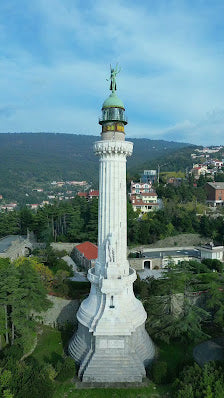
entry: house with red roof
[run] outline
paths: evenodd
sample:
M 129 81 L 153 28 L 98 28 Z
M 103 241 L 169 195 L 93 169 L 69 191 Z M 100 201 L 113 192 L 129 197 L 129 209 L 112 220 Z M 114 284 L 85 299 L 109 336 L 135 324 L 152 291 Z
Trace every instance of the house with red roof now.
M 136 211 L 140 211 L 140 214 L 148 213 L 158 209 L 159 207 L 158 198 L 156 192 L 151 190 L 151 192 L 147 192 L 139 194 L 131 195 L 130 198 L 132 205 L 133 210 Z
M 90 190 L 88 195 L 89 199 L 97 198 L 98 200 L 99 196 L 99 190 Z
M 76 194 L 80 197 L 84 197 L 87 198 L 87 193 L 85 192 L 78 192 L 78 194 Z
M 97 258 L 98 254 L 98 249 L 97 245 L 96 245 L 91 242 L 87 241 L 77 245 L 73 250 L 71 254 L 72 259 L 74 260 L 77 265 L 85 269 L 86 270 L 95 266 L 95 262 Z
M 90 193 L 84 192 L 78 192 L 78 194 L 76 194 L 80 197 L 83 197 L 87 199 L 88 200 L 92 200 L 93 198 L 97 198 L 98 200 L 99 196 L 99 190 L 94 190 L 92 189 L 88 192 Z

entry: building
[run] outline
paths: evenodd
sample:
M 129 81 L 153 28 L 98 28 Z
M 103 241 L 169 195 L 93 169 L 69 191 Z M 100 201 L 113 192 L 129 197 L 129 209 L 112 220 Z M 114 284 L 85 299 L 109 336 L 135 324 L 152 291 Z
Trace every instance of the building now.
M 92 200 L 94 198 L 98 199 L 99 197 L 99 192 L 100 191 L 91 189 L 88 193 L 86 192 L 79 192 L 76 194 L 80 197 L 83 197 L 87 199 L 88 200 Z
M 99 190 L 90 190 L 88 194 L 88 198 L 91 199 L 95 198 L 98 199 L 99 197 Z
M 97 257 L 98 253 L 98 249 L 96 245 L 88 241 L 77 245 L 73 250 L 71 254 L 72 259 L 74 260 L 76 264 L 87 270 L 93 267 L 94 267 Z
M 145 182 L 147 183 L 137 182 L 131 181 L 131 195 L 145 193 L 150 192 L 152 185 L 151 183 Z
M 180 186 L 182 183 L 184 179 L 180 177 L 168 177 L 167 182 L 167 184 L 172 184 L 174 186 Z
M 116 95 L 116 74 L 118 70 L 111 69 L 111 94 L 104 102 L 102 108 L 102 116 L 99 121 L 102 127 L 101 140 L 94 144 L 94 153 L 100 157 L 99 174 L 99 206 L 98 229 L 98 255 L 95 266 L 88 271 L 88 278 L 91 283 L 91 290 L 87 299 L 82 302 L 77 313 L 78 325 L 78 330 L 71 340 L 69 346 L 69 352 L 79 366 L 78 376 L 85 382 L 96 383 L 112 383 L 123 382 L 127 383 L 140 382 L 146 376 L 145 367 L 153 360 L 155 353 L 155 348 L 145 329 L 145 323 L 147 315 L 141 302 L 134 297 L 133 284 L 136 278 L 136 271 L 130 268 L 127 258 L 127 208 L 126 185 L 126 158 L 132 154 L 133 143 L 125 141 L 125 127 L 127 120 L 124 113 L 125 109 L 123 103 Z
M 144 249 L 140 252 L 131 253 L 136 256 L 129 259 L 129 261 L 131 266 L 138 271 L 155 270 L 159 270 L 163 269 L 167 267 L 171 261 L 175 264 L 181 263 L 182 261 L 186 261 L 195 260 L 200 262 L 204 259 L 216 259 L 223 262 L 224 260 L 224 246 L 215 246 L 211 243 L 198 247 L 184 247 L 162 248 L 155 248 L 157 249 L 148 248 Z M 149 275 L 153 276 L 154 275 L 148 272 L 148 277 Z
M 214 246 L 212 242 L 209 244 L 205 245 L 200 248 L 201 252 L 201 259 L 211 259 L 211 260 L 215 259 L 223 262 L 224 258 L 224 247 L 222 246 Z
M 33 189 L 32 190 L 32 191 L 37 192 L 43 192 L 43 189 L 41 188 L 35 188 Z
M 83 186 L 87 185 L 87 182 L 85 181 L 68 181 L 67 183 L 68 185 L 77 186 Z
M 155 170 L 144 170 L 143 174 L 141 175 L 140 180 L 143 183 L 150 183 L 152 185 L 157 182 L 157 171 Z
M 213 160 L 212 159 L 210 163 L 212 163 L 210 164 L 218 168 L 219 169 L 221 169 L 223 166 L 223 161 L 221 161 L 217 159 Z
M 31 240 L 29 236 L 14 235 L 10 235 L 0 239 L 0 258 L 11 258 L 9 259 L 14 260 L 17 258 L 21 256 L 28 256 L 33 248 L 34 248 L 35 241 L 33 239 L 33 234 Z
M 11 204 L 7 204 L 0 206 L 0 210 L 5 211 L 12 211 L 17 207 L 17 203 L 9 203 Z
M 136 258 L 130 258 L 129 261 L 131 266 L 138 271 L 147 270 L 160 270 L 167 267 L 171 261 L 175 264 L 181 263 L 183 261 L 188 261 L 192 260 L 201 261 L 201 253 L 199 248 L 191 247 L 176 247 L 174 248 L 159 248 L 153 249 L 149 248 L 147 249 L 143 249 L 142 252 L 134 253 L 136 254 Z
M 131 199 L 132 206 L 134 211 L 140 211 L 141 214 L 151 212 L 158 209 L 159 207 L 158 198 L 156 192 L 149 192 L 147 193 L 138 194 L 134 195 L 131 195 L 130 199 Z
M 83 197 L 87 199 L 87 193 L 85 192 L 79 192 L 76 194 L 80 197 Z
M 207 203 L 215 207 L 216 206 L 223 206 L 224 202 L 224 182 L 208 182 L 205 187 L 207 194 Z
M 32 210 L 37 210 L 39 208 L 40 204 L 31 204 L 29 205 L 31 209 Z
M 199 179 L 199 178 L 202 174 L 203 176 L 206 175 L 207 171 L 207 165 L 195 164 L 191 170 L 191 174 L 196 178 L 194 179 Z

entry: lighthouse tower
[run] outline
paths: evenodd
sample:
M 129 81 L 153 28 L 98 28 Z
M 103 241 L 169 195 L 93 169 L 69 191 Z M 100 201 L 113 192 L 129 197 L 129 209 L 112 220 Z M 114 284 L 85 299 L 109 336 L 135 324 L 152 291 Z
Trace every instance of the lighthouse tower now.
M 142 304 L 133 294 L 133 283 L 136 278 L 136 271 L 130 268 L 127 258 L 127 208 L 126 185 L 126 158 L 132 154 L 133 144 L 125 141 L 125 126 L 127 122 L 124 105 L 122 101 L 116 96 L 116 75 L 120 71 L 116 68 L 111 70 L 111 94 L 104 102 L 102 108 L 102 116 L 98 122 L 102 127 L 101 140 L 94 144 L 94 152 L 99 158 L 99 199 L 98 222 L 98 256 L 95 267 L 88 271 L 88 278 L 91 283 L 91 290 L 89 296 L 81 304 L 77 314 L 78 324 L 78 330 L 71 340 L 69 346 L 69 352 L 79 366 L 79 377 L 84 382 L 108 383 L 125 382 L 141 382 L 145 374 L 145 367 L 152 361 L 155 351 L 154 346 L 145 329 L 145 323 L 147 316 Z

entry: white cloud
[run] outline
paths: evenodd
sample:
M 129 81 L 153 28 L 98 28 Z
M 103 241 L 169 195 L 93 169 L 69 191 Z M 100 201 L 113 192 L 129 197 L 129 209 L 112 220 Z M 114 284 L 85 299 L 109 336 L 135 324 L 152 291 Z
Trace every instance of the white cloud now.
M 163 137 L 191 142 L 209 144 L 211 135 L 223 143 L 222 129 L 223 119 L 218 123 L 204 116 L 214 109 L 222 109 L 224 97 L 223 65 L 224 57 L 221 41 L 217 41 L 213 31 L 216 22 L 220 20 L 222 6 L 220 2 L 215 0 L 211 6 L 202 3 L 192 8 L 188 1 L 165 0 L 136 2 L 115 0 L 111 3 L 105 0 L 87 1 L 80 6 L 80 2 L 72 0 L 33 0 L 28 10 L 38 17 L 39 35 L 37 39 L 40 47 L 32 46 L 26 47 L 25 41 L 11 41 L 8 46 L 10 57 L 0 59 L 0 108 L 13 108 L 14 112 L 6 117 L 4 113 L 0 113 L 1 123 L 1 131 L 23 130 L 27 124 L 29 130 L 36 130 L 41 120 L 41 130 L 67 131 L 74 125 L 73 129 L 85 132 L 98 131 L 96 121 L 102 103 L 108 92 L 108 84 L 105 80 L 109 72 L 108 67 L 110 62 L 119 62 L 122 66 L 122 73 L 118 79 L 119 94 L 126 105 L 130 123 L 127 130 L 131 136 Z M 224 39 L 222 29 L 218 37 Z

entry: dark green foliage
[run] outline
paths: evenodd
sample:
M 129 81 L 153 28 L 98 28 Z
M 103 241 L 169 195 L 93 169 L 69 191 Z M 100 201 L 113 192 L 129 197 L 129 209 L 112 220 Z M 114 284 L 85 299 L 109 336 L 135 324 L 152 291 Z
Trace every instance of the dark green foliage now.
M 182 203 L 193 202 L 197 201 L 198 202 L 204 203 L 206 199 L 206 193 L 204 188 L 207 181 L 210 181 L 210 179 L 201 176 L 197 183 L 197 186 L 194 186 L 194 181 L 190 179 L 183 181 L 179 186 L 175 186 L 172 184 L 160 184 L 156 189 L 157 193 L 161 198 L 165 198 L 173 202 Z
M 167 362 L 158 360 L 153 363 L 151 371 L 152 380 L 157 384 L 163 384 L 167 382 Z
M 43 398 L 51 398 L 53 393 L 53 384 L 45 374 L 43 368 L 35 361 L 30 360 L 26 362 L 17 362 L 13 375 L 12 390 L 16 398 L 28 398 L 32 397 Z
M 25 260 L 23 266 L 17 267 L 7 259 L 0 259 L 0 333 L 1 343 L 4 337 L 6 345 L 12 345 L 17 344 L 24 349 L 27 345 L 28 341 L 28 337 L 30 337 L 34 329 L 34 323 L 30 317 L 31 311 L 35 311 L 39 312 L 50 307 L 50 303 L 46 296 L 47 292 L 43 285 L 39 275 L 29 264 L 29 259 Z
M 223 363 L 208 362 L 210 363 L 205 364 L 203 368 L 200 368 L 196 363 L 192 366 L 184 368 L 179 377 L 174 383 L 173 388 L 173 393 L 175 398 L 223 398 L 224 394 L 224 390 Z
M 202 263 L 198 261 L 194 260 L 190 260 L 189 262 L 185 261 L 182 262 L 182 267 L 191 272 L 196 274 L 203 273 L 207 273 L 212 272 L 210 268 L 207 267 L 206 262 L 205 264 L 202 260 Z
M 76 372 L 75 361 L 70 357 L 66 357 L 63 362 L 61 366 L 61 369 L 57 377 L 57 380 L 61 382 L 63 382 L 74 377 Z
M 82 298 L 89 294 L 91 286 L 90 282 L 79 282 L 68 280 L 66 282 L 68 289 L 68 297 L 72 299 L 77 299 Z
M 224 326 L 224 275 L 216 272 L 214 273 L 203 263 L 200 268 L 197 261 L 186 262 L 186 261 L 176 266 L 170 266 L 170 270 L 164 273 L 164 278 L 157 280 L 151 279 L 149 282 L 147 295 L 141 296 L 146 310 L 148 314 L 148 318 L 146 323 L 149 334 L 158 340 L 168 342 L 173 341 L 177 339 L 184 342 L 198 342 L 209 337 L 207 330 L 207 326 L 213 324 L 220 328 Z M 140 286 L 141 282 L 137 281 L 136 286 L 138 292 L 141 293 Z
M 31 191 L 27 199 L 26 195 L 28 187 L 36 188 L 38 183 L 42 186 L 48 182 L 55 180 L 84 180 L 97 184 L 98 178 L 98 159 L 94 154 L 92 149 L 93 143 L 99 139 L 99 136 L 95 136 L 68 134 L 61 134 L 35 133 L 29 134 L 18 133 L 14 134 L 0 134 L 0 139 L 1 143 L 0 148 L 0 173 L 1 177 L 0 184 L 0 193 L 8 200 L 15 200 L 15 191 L 16 193 L 16 200 L 23 204 L 28 203 L 36 203 L 36 198 Z M 172 153 L 182 148 L 186 147 L 186 144 L 156 140 L 142 139 L 133 139 L 135 150 L 133 155 L 129 161 L 131 167 L 144 163 L 148 158 L 150 153 L 150 159 L 160 158 Z M 192 149 L 189 152 L 188 159 Z
M 202 264 L 206 266 L 208 269 L 212 271 L 212 270 L 216 270 L 218 272 L 222 272 L 223 270 L 223 263 L 220 261 L 216 259 L 203 259 L 202 262 Z

